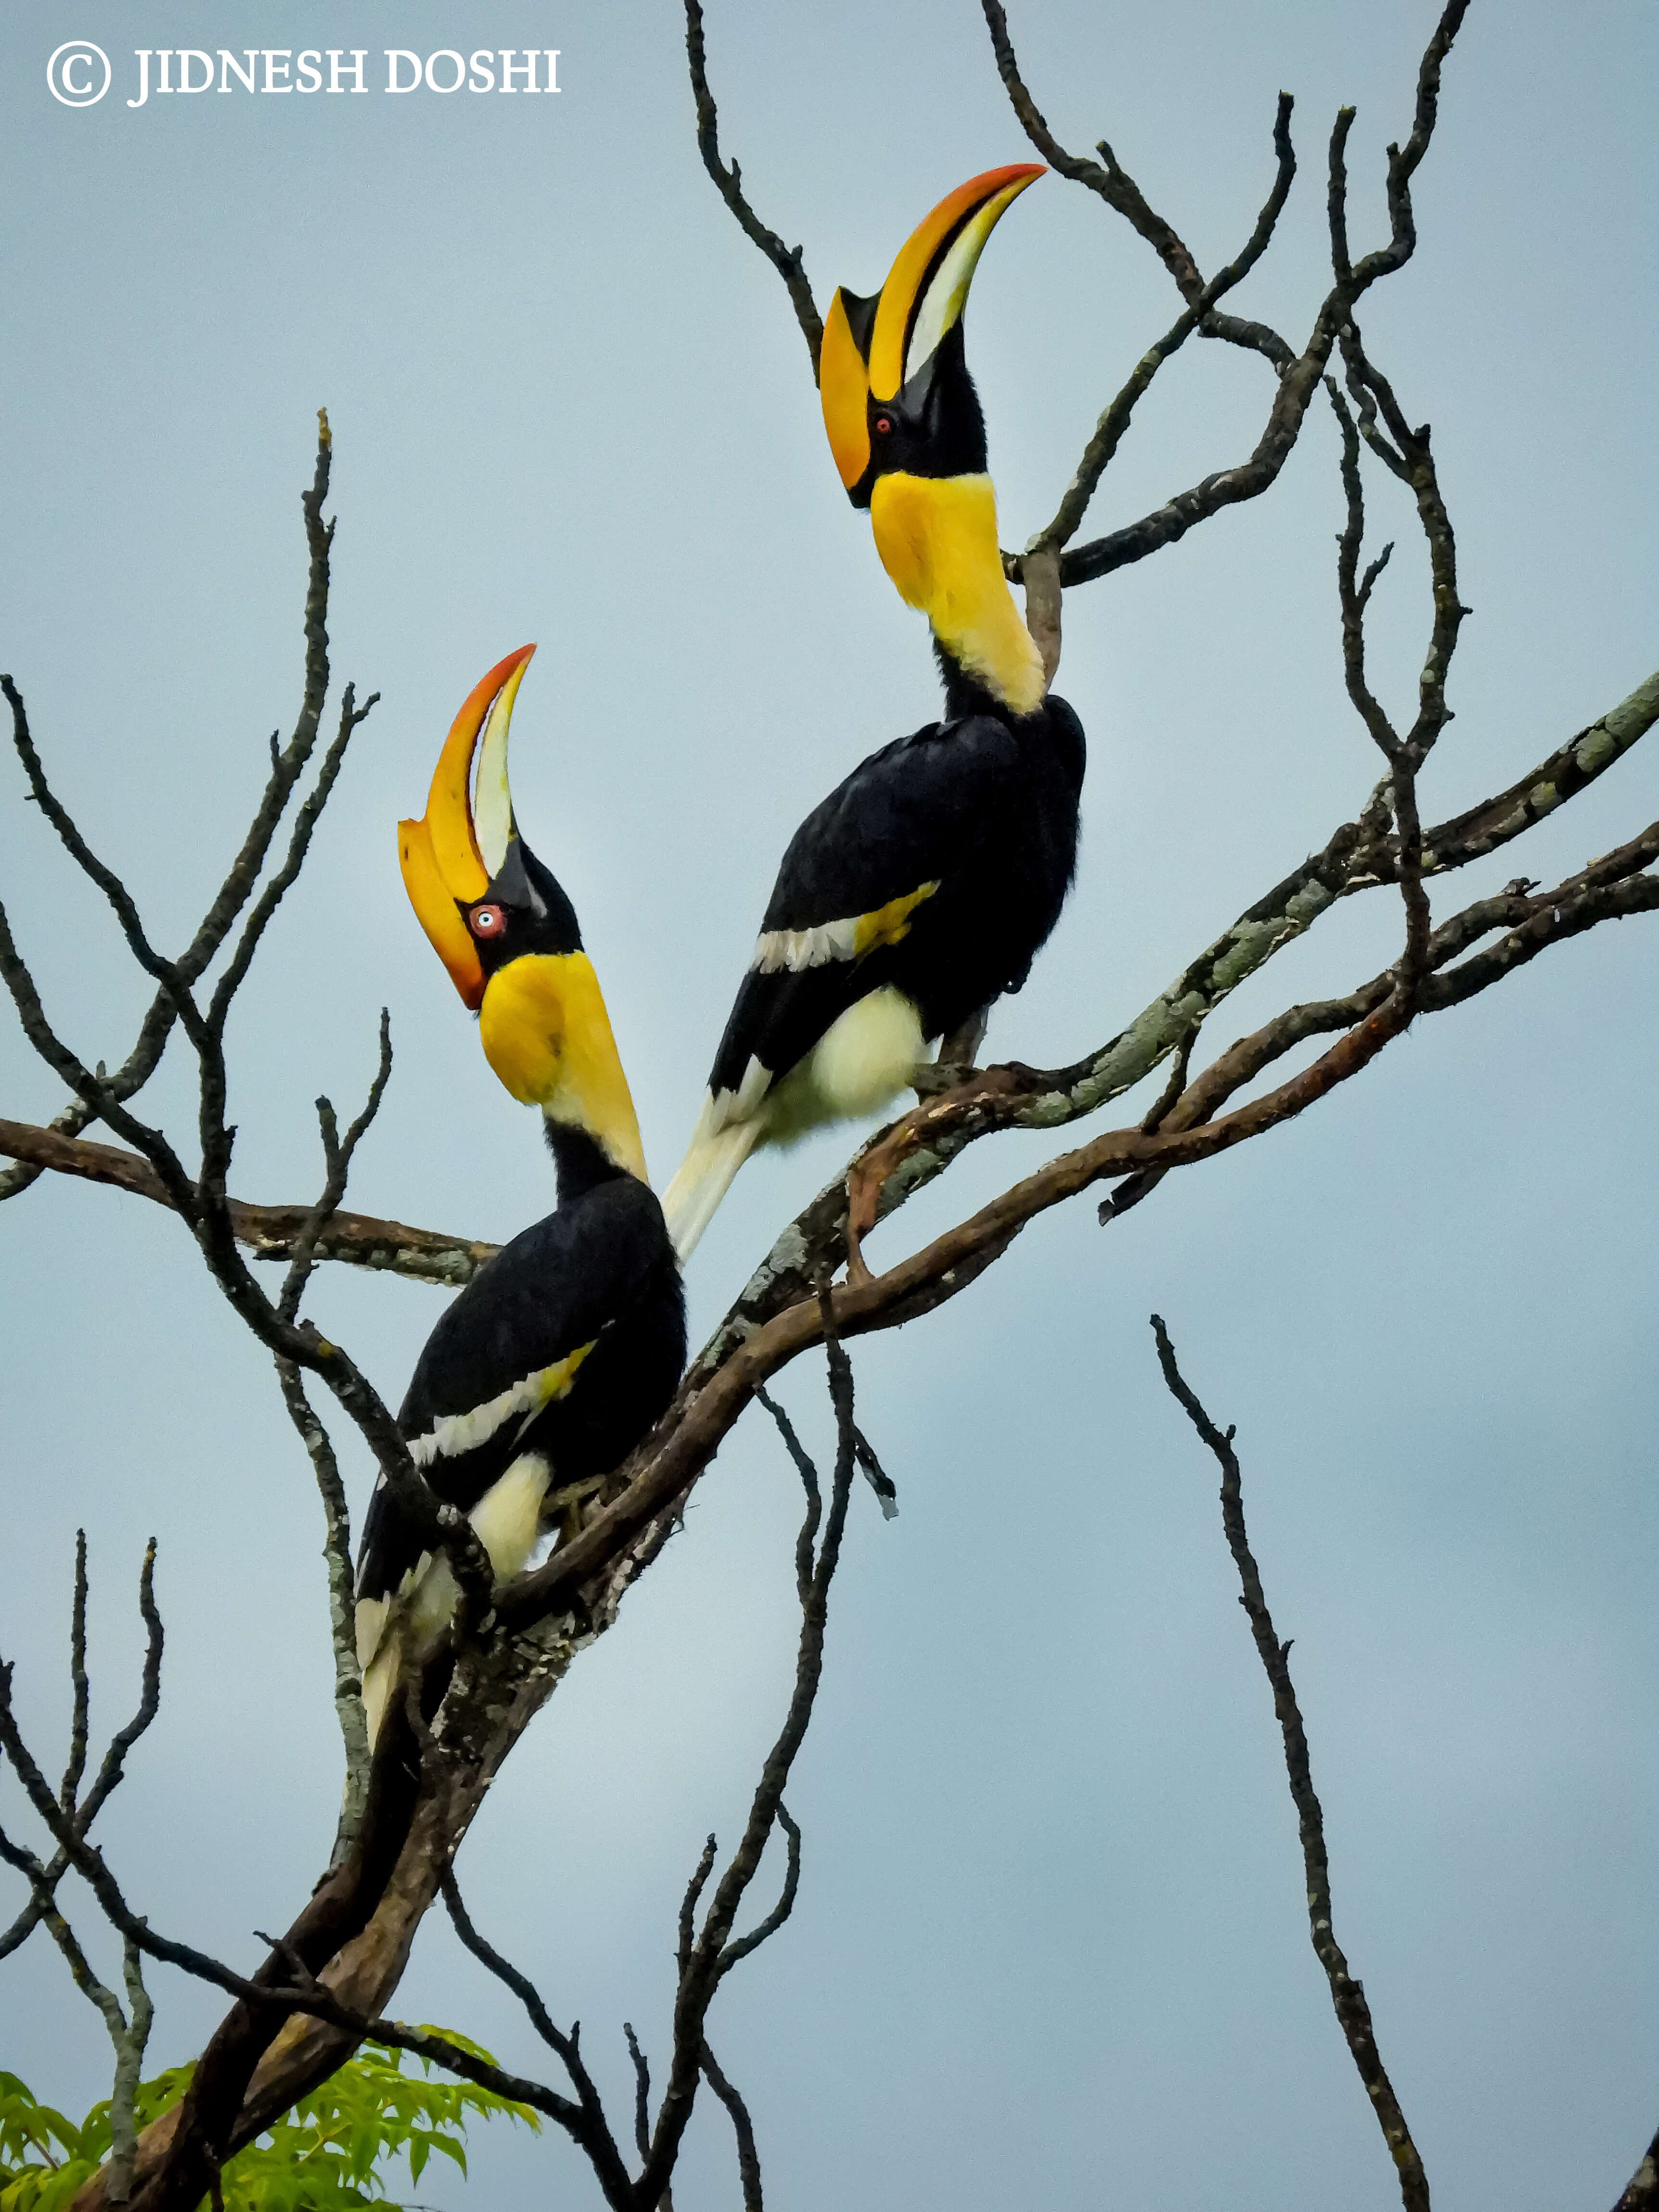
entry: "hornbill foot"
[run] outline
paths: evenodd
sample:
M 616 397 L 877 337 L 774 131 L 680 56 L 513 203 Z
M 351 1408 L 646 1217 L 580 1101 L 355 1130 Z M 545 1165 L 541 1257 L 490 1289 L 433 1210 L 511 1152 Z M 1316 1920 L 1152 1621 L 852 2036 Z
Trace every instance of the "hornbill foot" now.
M 561 1488 L 544 1501 L 543 1509 L 544 1524 L 556 1527 L 555 1550 L 572 1542 L 583 1532 L 583 1503 L 602 1490 L 605 1478 L 595 1476 Z

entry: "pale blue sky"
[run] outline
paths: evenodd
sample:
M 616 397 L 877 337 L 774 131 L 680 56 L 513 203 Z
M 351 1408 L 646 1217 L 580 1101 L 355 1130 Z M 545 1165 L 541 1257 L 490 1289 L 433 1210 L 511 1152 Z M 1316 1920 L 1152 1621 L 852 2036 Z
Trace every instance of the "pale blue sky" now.
M 1234 1600 L 1212 1468 L 1162 1388 L 1146 1315 L 1168 1317 L 1191 1381 L 1237 1425 L 1258 1556 L 1294 1652 L 1332 1846 L 1339 1934 L 1363 1980 L 1439 2204 L 1471 2212 L 1613 2201 L 1659 2118 L 1653 1132 L 1658 935 L 1642 920 L 1565 948 L 1465 1011 L 1427 1024 L 1294 1128 L 1172 1179 L 1109 1233 L 1090 1203 L 1023 1237 L 994 1277 L 920 1327 L 860 1348 L 860 1418 L 901 1484 L 902 1513 L 856 1498 L 827 1675 L 792 1796 L 807 1859 L 788 1930 L 722 1993 L 711 2034 L 750 2099 L 775 2203 L 809 2212 L 1071 2202 L 1182 2212 L 1224 2200 L 1237 2212 L 1396 2200 L 1308 1940 L 1271 1705 Z M 698 163 L 673 0 L 408 0 L 398 7 L 155 0 L 14 5 L 0 31 L 8 270 L 0 658 L 22 687 L 59 789 L 175 940 L 216 883 L 259 783 L 266 732 L 292 725 L 304 585 L 299 499 L 325 402 L 336 430 L 336 678 L 383 702 L 359 736 L 301 892 L 285 909 L 236 1024 L 236 1189 L 251 1198 L 307 1194 L 318 1174 L 310 1102 L 355 1101 L 372 1070 L 374 1022 L 391 1005 L 398 1071 L 352 1188 L 362 1210 L 506 1235 L 550 1200 L 551 1179 L 404 904 L 392 857 L 455 706 L 486 666 L 527 638 L 542 647 L 519 702 L 514 784 L 528 835 L 566 883 L 611 1004 L 659 1178 L 672 1169 L 779 853 L 799 814 L 872 746 L 929 717 L 937 691 L 918 618 L 902 608 L 839 490 L 803 350 L 775 275 L 739 237 Z M 148 1534 L 169 1630 L 164 1713 L 100 1831 L 132 1898 L 160 1926 L 239 1960 L 300 1900 L 325 1851 L 337 1785 L 317 1520 L 308 1472 L 262 1359 L 210 1290 L 177 1224 L 91 1187 L 44 1183 L 3 1212 L 5 1575 L 1 1644 L 39 1734 L 58 1728 L 73 1530 L 88 1528 L 99 1723 L 125 1713 L 137 1645 L 130 1587 Z M 1365 329 L 1413 420 L 1429 417 L 1474 609 L 1425 802 L 1431 819 L 1500 787 L 1615 702 L 1654 666 L 1654 15 L 1474 2 L 1416 195 L 1421 246 L 1372 300 Z M 1378 767 L 1340 692 L 1334 434 L 1317 408 L 1274 494 L 1068 601 L 1061 688 L 1091 740 L 1079 890 L 1029 987 L 995 1021 L 1000 1055 L 1066 1061 L 1117 1030 L 1243 908 L 1352 815 Z M 673 1913 L 704 1833 L 733 1837 L 785 1696 L 795 1479 L 758 1416 L 723 1451 L 684 1535 L 586 1656 L 497 1784 L 460 1869 L 480 1923 L 537 1976 L 621 2107 L 629 2017 L 660 2054 Z M 1029 79 L 1073 147 L 1106 137 L 1208 269 L 1247 235 L 1271 174 L 1269 128 L 1280 86 L 1296 93 L 1301 174 L 1269 259 L 1238 303 L 1304 332 L 1323 287 L 1324 143 L 1340 102 L 1358 106 L 1351 145 L 1357 241 L 1381 237 L 1382 147 L 1407 126 L 1430 8 L 1014 0 Z M 728 149 L 819 294 L 870 288 L 944 190 L 1024 150 L 972 0 L 708 1 L 711 67 Z M 1021 200 L 975 285 L 969 357 L 981 383 L 1006 544 L 1051 512 L 1097 411 L 1176 310 L 1162 269 L 1094 200 L 1059 179 Z M 557 95 L 158 99 L 129 112 L 133 46 L 561 51 Z M 144 994 L 1 765 L 0 884 L 64 1030 L 90 1058 L 123 1054 Z M 1092 518 L 1103 528 L 1243 454 L 1270 391 L 1260 363 L 1192 348 L 1154 388 Z M 4 1971 L 0 2055 L 76 2111 L 105 2093 L 102 2028 L 37 1937 Z M 755 1163 L 696 1255 L 694 1328 L 722 1307 L 845 1146 Z M 1348 988 L 1389 957 L 1394 911 L 1354 901 L 1252 983 L 1215 1025 L 1216 1045 L 1291 999 Z M 1554 878 L 1659 813 L 1659 756 L 1638 757 L 1468 887 Z M 333 1272 L 317 1316 L 395 1398 L 439 1294 Z M 442 1929 L 424 1932 L 398 2003 L 537 2069 L 543 2055 Z M 1370 479 L 1375 538 L 1401 541 L 1377 595 L 1376 672 L 1409 702 L 1422 653 L 1424 564 L 1403 502 Z M 598 2201 L 562 2144 L 481 2134 L 471 2201 Z M 1054 1141 L 981 1146 L 888 1232 L 891 1251 L 966 1211 Z M 728 2128 L 716 2106 L 694 2124 L 680 2212 L 736 2200 Z M 75 113 L 53 103 L 46 57 L 72 33 L 117 64 L 115 91 Z M 188 2055 L 217 2001 L 166 1975 L 153 2051 L 157 2064 Z M 0 1043 L 0 1113 L 46 1117 L 60 1102 L 13 1034 Z M 824 1441 L 810 1364 L 783 1396 Z

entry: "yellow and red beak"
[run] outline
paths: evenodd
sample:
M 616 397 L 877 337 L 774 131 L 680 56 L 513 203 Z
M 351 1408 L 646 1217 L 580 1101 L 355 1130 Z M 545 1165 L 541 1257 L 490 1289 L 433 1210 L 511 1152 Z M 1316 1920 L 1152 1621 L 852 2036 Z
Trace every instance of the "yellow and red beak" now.
M 960 321 L 976 264 L 990 233 L 1012 202 L 1045 171 L 1042 164 L 1019 163 L 989 170 L 960 185 L 934 208 L 902 247 L 878 295 L 866 299 L 836 289 L 825 322 L 819 362 L 821 398 L 827 435 L 843 483 L 855 495 L 872 463 L 868 420 L 870 404 L 891 402 L 929 361 L 949 331 Z
M 507 738 L 515 694 L 536 646 L 531 643 L 504 658 L 475 686 L 454 720 L 434 770 L 424 817 L 398 823 L 399 857 L 405 887 L 417 918 L 467 1006 L 476 1011 L 483 1000 L 486 980 L 471 932 L 458 908 L 480 900 L 504 859 L 514 826 L 507 769 Z

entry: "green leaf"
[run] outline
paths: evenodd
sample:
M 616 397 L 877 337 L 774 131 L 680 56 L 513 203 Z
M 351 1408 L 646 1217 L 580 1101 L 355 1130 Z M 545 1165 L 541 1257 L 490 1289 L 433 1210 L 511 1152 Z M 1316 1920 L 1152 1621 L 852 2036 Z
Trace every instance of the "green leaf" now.
M 360 2208 L 399 2205 L 390 2169 L 402 2160 L 416 2185 L 435 2150 L 466 2173 L 465 2130 L 471 2118 L 507 2116 L 540 2132 L 540 2117 L 533 2108 L 442 2072 L 424 2059 L 405 2072 L 402 2051 L 370 2044 L 228 2164 L 221 2179 L 227 2212 L 360 2212 Z M 37 2100 L 20 2077 L 0 2069 L 0 2212 L 65 2212 L 80 2187 L 107 2154 L 110 2136 L 108 2100 L 95 2104 L 79 2127 Z M 139 2087 L 134 2114 L 141 2129 L 172 2108 L 185 2094 L 193 2068 L 172 2067 Z M 485 2048 L 452 2031 L 428 2027 L 485 2063 L 495 2063 Z

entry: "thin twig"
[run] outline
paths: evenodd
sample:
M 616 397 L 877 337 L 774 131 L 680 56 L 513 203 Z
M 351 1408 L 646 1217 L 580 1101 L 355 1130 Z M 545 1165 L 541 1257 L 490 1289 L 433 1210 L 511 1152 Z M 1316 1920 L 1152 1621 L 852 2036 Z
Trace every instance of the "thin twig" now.
M 1313 1784 L 1305 1730 L 1288 1667 L 1289 1642 L 1279 1644 L 1246 1533 L 1239 1463 L 1233 1445 L 1234 1428 L 1219 1432 L 1181 1375 L 1164 1322 L 1153 1314 L 1152 1325 L 1166 1384 L 1220 1466 L 1223 1522 L 1257 1652 L 1268 1679 L 1282 1735 L 1290 1789 L 1299 1821 L 1312 1945 L 1328 1978 L 1335 2014 L 1397 2169 L 1405 2212 L 1430 2212 L 1429 2188 L 1421 2161 L 1376 2046 L 1371 2015 L 1362 1987 L 1352 1978 L 1333 1930 L 1330 1881 L 1322 1808 Z
M 479 1933 L 466 1910 L 452 1869 L 446 1867 L 440 1883 L 445 1904 L 459 1938 L 473 1956 L 519 1998 L 539 2038 L 561 2058 L 578 2094 L 575 2103 L 562 2098 L 555 2117 L 587 2154 L 607 2202 L 623 2212 L 630 2212 L 634 2202 L 626 2166 L 608 2124 L 599 2094 L 580 2056 L 579 2024 L 568 2033 L 556 2027 L 537 1989 L 523 1971 L 507 1960 Z
M 669 2075 L 639 2190 L 642 2203 L 653 2205 L 672 2175 L 700 2078 L 707 2012 L 720 1981 L 781 1926 L 793 1908 L 799 1877 L 799 1833 L 782 1803 L 782 1794 L 811 1716 L 822 1669 L 829 1589 L 837 1566 L 856 1462 L 852 1370 L 836 1334 L 832 1297 L 825 1285 L 818 1297 L 839 1440 L 829 1510 L 802 1598 L 802 1620 L 793 1693 L 781 1731 L 765 1762 L 738 1847 L 717 1884 L 700 1931 L 694 1929 L 695 1912 L 714 1862 L 714 1839 L 711 1835 L 682 1905 L 678 1954 L 679 1972 Z M 789 1842 L 788 1867 L 778 1905 L 748 1935 L 732 1939 L 732 1926 L 775 1826 L 782 1826 Z M 816 1525 L 817 1482 L 808 1486 L 808 1521 Z
M 757 218 L 741 189 L 741 170 L 734 159 L 727 167 L 720 155 L 716 105 L 708 83 L 702 13 L 700 0 L 685 0 L 687 54 L 696 108 L 697 143 L 706 169 L 742 229 L 777 270 L 787 289 L 795 315 L 808 347 L 816 383 L 823 326 L 804 270 L 804 247 L 786 248 L 781 238 Z
M 76 1560 L 71 1615 L 70 1669 L 73 1700 L 70 1757 L 59 1789 L 59 1803 L 66 1814 L 73 1814 L 85 1769 L 88 1737 L 90 1685 L 86 1665 L 86 1631 L 88 1594 L 87 1545 L 84 1529 L 76 1528 Z
M 1128 380 L 1102 413 L 1054 519 L 1031 542 L 1021 567 L 1042 549 L 1060 552 L 1076 533 L 1101 479 L 1128 428 L 1134 407 L 1162 367 L 1206 321 L 1217 301 L 1240 283 L 1267 248 L 1295 175 L 1296 161 L 1290 134 L 1291 95 L 1280 94 L 1273 132 L 1277 167 L 1274 180 L 1251 236 L 1237 258 L 1193 293 L 1187 308 L 1168 331 L 1145 353 Z M 1115 177 L 1128 183 L 1114 164 Z
M 1449 0 L 1420 65 L 1413 131 L 1405 150 L 1389 147 L 1386 185 L 1391 232 L 1388 243 L 1351 264 L 1347 246 L 1344 149 L 1352 111 L 1340 112 L 1331 143 L 1329 194 L 1334 281 L 1299 356 L 1266 325 L 1237 324 L 1205 309 L 1195 324 L 1202 332 L 1261 350 L 1273 362 L 1279 378 L 1262 434 L 1247 460 L 1210 475 L 1137 521 L 1061 556 L 1059 580 L 1065 588 L 1098 578 L 1159 550 L 1231 505 L 1257 497 L 1275 481 L 1299 434 L 1310 398 L 1354 304 L 1376 281 L 1405 265 L 1417 242 L 1409 182 L 1427 149 L 1436 118 L 1441 66 L 1466 12 L 1467 0 Z M 1206 289 L 1200 269 L 1173 227 L 1154 211 L 1103 140 L 1098 164 L 1071 155 L 1054 137 L 1018 73 L 1000 0 L 981 0 L 1000 74 L 1027 135 L 1054 166 L 1102 198 L 1154 246 L 1192 311 Z M 1091 486 L 1080 469 L 1069 519 L 1074 529 Z M 1109 409 L 1095 434 L 1115 448 Z M 1010 556 L 1004 562 L 1011 580 L 1023 575 L 1022 558 Z M 1053 550 L 1048 532 L 1034 542 L 1046 557 Z M 1281 101 L 1280 124 L 1287 129 L 1288 112 Z
M 331 1439 L 307 1396 L 299 1368 L 279 1358 L 275 1364 L 284 1405 L 311 1461 L 324 1512 L 324 1549 L 335 1678 L 334 1703 L 343 1748 L 346 1773 L 331 1868 L 340 1864 L 359 1831 L 366 1802 L 371 1757 L 356 1641 L 352 1541 L 349 1506 Z
M 392 1072 L 392 1061 L 388 1010 L 382 1007 L 380 1022 L 378 1067 L 362 1109 L 349 1127 L 343 1141 L 339 1140 L 333 1107 L 325 1097 L 315 1102 L 325 1156 L 325 1180 L 323 1191 L 295 1242 L 294 1254 L 276 1304 L 281 1319 L 292 1322 L 316 1263 L 318 1240 L 337 1212 L 346 1188 L 352 1159 L 359 1142 L 376 1117 Z
M 623 2021 L 623 2033 L 635 2073 L 635 2088 L 634 2108 L 635 2146 L 641 2160 L 648 2156 L 650 2125 L 650 2075 L 648 2063 L 631 2022 Z
M 751 2119 L 743 2098 L 719 2066 L 705 2039 L 700 2056 L 703 2074 L 732 2118 L 737 2140 L 737 2154 L 744 2212 L 764 2212 L 760 2166 Z
M 327 493 L 331 461 L 331 441 L 325 410 L 319 410 L 319 445 L 312 483 L 302 497 L 310 562 L 305 614 L 305 657 L 301 706 L 288 745 L 279 749 L 274 732 L 270 740 L 270 767 L 262 796 L 240 849 L 186 949 L 174 963 L 178 977 L 192 985 L 209 967 L 258 880 L 272 838 L 314 746 L 329 677 L 325 618 L 333 525 L 322 522 L 321 508 Z M 164 987 L 150 1003 L 129 1059 L 105 1083 L 109 1097 L 122 1103 L 143 1088 L 158 1065 L 177 1016 L 172 998 Z M 95 1108 L 79 1097 L 72 1099 L 52 1120 L 52 1130 L 73 1139 L 94 1118 Z M 15 1195 L 35 1180 L 46 1163 L 20 1158 L 19 1165 L 0 1177 L 0 1200 Z

